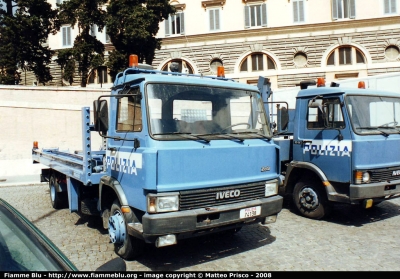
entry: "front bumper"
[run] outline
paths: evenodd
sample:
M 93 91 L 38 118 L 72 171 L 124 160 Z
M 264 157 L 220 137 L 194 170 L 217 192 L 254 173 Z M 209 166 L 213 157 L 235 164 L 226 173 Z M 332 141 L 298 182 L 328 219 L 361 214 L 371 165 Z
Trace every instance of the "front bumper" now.
M 350 200 L 353 201 L 358 200 L 379 198 L 384 199 L 389 199 L 393 198 L 400 197 L 400 179 L 395 181 L 391 181 L 390 183 L 386 182 L 382 182 L 367 184 L 356 184 L 358 185 L 352 184 L 350 186 Z
M 136 235 L 141 234 L 144 240 L 149 243 L 154 243 L 158 236 L 170 234 L 175 234 L 177 239 L 188 238 L 229 229 L 240 227 L 246 224 L 260 222 L 264 222 L 266 217 L 276 215 L 282 210 L 283 198 L 278 195 L 270 197 L 249 201 L 215 207 L 189 210 L 159 214 L 145 214 L 142 219 L 142 224 L 128 224 L 128 231 L 130 235 Z M 254 206 L 261 206 L 261 212 L 258 216 L 240 219 L 240 210 L 246 208 Z

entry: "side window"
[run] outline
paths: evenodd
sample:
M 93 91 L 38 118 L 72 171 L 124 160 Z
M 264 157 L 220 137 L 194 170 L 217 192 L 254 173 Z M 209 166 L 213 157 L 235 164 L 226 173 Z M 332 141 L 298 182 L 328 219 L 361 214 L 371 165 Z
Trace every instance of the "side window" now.
M 258 27 L 263 26 L 267 26 L 267 8 L 266 3 L 264 3 L 260 5 L 248 5 L 244 6 L 245 26 L 245 28 Z
M 384 14 L 393 14 L 397 13 L 397 8 L 396 3 L 397 5 L 396 1 L 398 0 L 384 0 Z
M 124 132 L 140 132 L 142 129 L 142 111 L 140 101 L 141 99 L 139 93 L 139 88 L 132 88 L 129 93 L 133 94 L 132 96 L 120 98 L 118 101 L 117 114 L 117 131 Z
M 211 31 L 215 31 L 220 30 L 220 9 L 211 9 L 208 11 L 209 21 L 209 30 Z
M 344 120 L 341 106 L 339 98 L 330 98 L 328 99 L 323 99 L 322 105 L 319 107 L 308 107 L 307 126 L 308 129 L 340 129 L 344 128 Z
M 166 21 L 165 19 L 165 34 L 166 36 L 175 35 L 184 34 L 184 13 L 182 12 L 180 12 L 175 14 L 169 15 L 169 17 Z
M 64 26 L 61 28 L 62 40 L 62 47 L 70 47 L 72 46 L 71 33 L 71 27 L 69 26 Z
M 355 1 L 357 0 L 332 0 L 332 18 L 335 20 L 340 19 L 351 18 L 355 18 Z
M 293 1 L 293 19 L 294 23 L 300 23 L 305 21 L 304 10 L 304 0 L 297 0 Z

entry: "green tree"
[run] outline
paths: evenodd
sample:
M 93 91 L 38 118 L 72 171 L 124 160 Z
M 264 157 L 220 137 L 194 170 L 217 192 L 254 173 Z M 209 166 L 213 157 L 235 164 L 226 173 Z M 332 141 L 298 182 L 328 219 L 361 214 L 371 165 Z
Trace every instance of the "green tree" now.
M 71 86 L 72 84 L 74 79 L 75 71 L 75 62 L 72 49 L 68 48 L 69 49 L 63 49 L 59 51 L 58 50 L 56 62 L 59 66 L 60 64 L 61 70 L 61 78 L 68 81 Z
M 56 12 L 46 0 L 3 0 L 4 5 L 0 12 L 0 84 L 15 84 L 15 74 L 18 68 L 28 71 L 32 71 L 35 75 L 38 82 L 44 85 L 47 82 L 52 80 L 49 65 L 54 52 L 45 44 L 50 34 L 55 34 L 56 30 L 54 24 L 54 20 L 56 16 Z
M 168 0 L 110 0 L 107 9 L 107 17 L 106 21 L 107 31 L 115 50 L 111 52 L 107 64 L 113 82 L 117 73 L 125 69 L 128 65 L 129 55 L 134 54 L 138 55 L 139 63 L 145 62 L 151 64 L 155 55 L 155 51 L 161 48 L 161 40 L 155 37 L 159 29 L 159 23 L 165 19 L 171 14 L 176 12 L 174 6 L 170 5 Z
M 79 31 L 79 35 L 75 38 L 72 50 L 73 59 L 78 65 L 78 69 L 81 79 L 80 81 L 81 87 L 86 87 L 89 71 L 92 68 L 98 67 L 98 61 L 103 61 L 104 51 L 104 45 L 92 35 L 91 31 L 95 28 L 101 32 L 104 28 L 106 12 L 102 7 L 106 4 L 107 0 L 70 0 L 58 5 L 59 9 L 58 28 L 60 28 L 62 24 L 69 24 L 73 27 L 77 26 Z

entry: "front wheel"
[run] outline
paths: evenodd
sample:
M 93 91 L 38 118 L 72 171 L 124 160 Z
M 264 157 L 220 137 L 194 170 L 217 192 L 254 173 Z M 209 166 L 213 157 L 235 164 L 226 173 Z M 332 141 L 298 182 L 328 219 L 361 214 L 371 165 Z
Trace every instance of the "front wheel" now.
M 111 206 L 110 215 L 108 222 L 108 231 L 111 242 L 114 244 L 115 251 L 118 255 L 127 260 L 133 259 L 143 253 L 144 249 L 144 241 L 136 238 L 129 235 L 127 229 L 127 225 L 123 214 L 121 208 L 121 206 L 118 200 L 115 200 Z
M 293 202 L 295 206 L 299 213 L 305 217 L 313 219 L 321 219 L 329 215 L 332 210 L 332 206 L 328 199 L 324 190 L 316 181 L 299 181 L 295 186 L 293 192 Z

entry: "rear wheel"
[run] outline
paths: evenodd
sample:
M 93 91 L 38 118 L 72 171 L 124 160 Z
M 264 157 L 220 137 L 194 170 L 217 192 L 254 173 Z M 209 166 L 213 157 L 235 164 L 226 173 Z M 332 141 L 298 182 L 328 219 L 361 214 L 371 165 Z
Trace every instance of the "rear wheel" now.
M 125 219 L 121 209 L 121 206 L 118 200 L 115 200 L 111 206 L 110 215 L 108 223 L 108 228 L 109 236 L 111 241 L 114 245 L 115 251 L 121 257 L 128 260 L 138 256 L 143 253 L 145 243 L 141 240 L 136 238 L 129 235 L 127 231 L 127 227 Z
M 56 177 L 54 174 L 50 177 L 49 183 L 50 197 L 50 198 L 52 206 L 55 209 L 60 209 L 66 206 L 66 193 L 60 192 L 58 192 L 59 187 L 60 187 Z
M 325 192 L 321 185 L 319 185 L 317 181 L 313 180 L 307 181 L 299 181 L 295 186 L 293 192 L 293 202 L 298 212 L 302 215 L 308 218 L 315 219 L 321 219 L 327 216 L 331 213 L 332 209 L 332 204 L 328 200 Z

